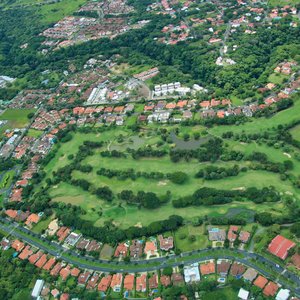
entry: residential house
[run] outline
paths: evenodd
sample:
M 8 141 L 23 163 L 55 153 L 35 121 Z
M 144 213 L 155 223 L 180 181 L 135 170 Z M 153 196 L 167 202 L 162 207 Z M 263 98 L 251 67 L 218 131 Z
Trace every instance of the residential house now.
M 91 274 L 89 271 L 84 271 L 86 272 L 81 273 L 78 278 L 78 284 L 81 285 L 85 285 Z
M 95 273 L 89 280 L 86 287 L 88 289 L 95 289 L 96 285 L 97 286 L 99 278 L 99 275 Z
M 175 284 L 175 286 L 184 284 L 184 279 L 182 274 L 178 273 L 174 273 L 171 275 L 171 279 L 173 283 L 174 286 Z
M 106 292 L 110 286 L 112 279 L 112 275 L 107 275 L 101 279 L 99 284 L 98 287 L 98 291 Z
M 163 274 L 160 278 L 161 285 L 165 287 L 166 287 L 171 285 L 171 280 L 170 276 L 164 275 Z
M 271 242 L 268 247 L 268 251 L 274 255 L 282 259 L 283 260 L 287 258 L 289 250 L 296 246 L 296 244 L 292 241 L 287 239 L 280 235 L 277 235 Z
M 124 243 L 120 243 L 115 250 L 114 257 L 126 257 L 128 250 L 128 245 Z
M 260 275 L 254 280 L 253 285 L 254 285 L 261 289 L 263 289 L 266 285 L 268 282 L 268 280 L 264 277 Z
M 212 228 L 208 230 L 209 236 L 209 240 L 212 241 L 225 241 L 226 237 L 226 231 L 223 229 L 216 228 Z
M 19 255 L 18 258 L 22 260 L 29 259 L 27 258 L 33 254 L 33 251 L 32 251 L 30 246 L 28 244 L 22 251 Z
M 258 273 L 257 272 L 257 271 L 251 268 L 249 268 L 249 270 L 248 268 L 244 274 L 243 273 L 243 278 L 247 281 L 252 282 L 256 277 Z
M 154 240 L 152 241 L 147 241 L 145 245 L 144 252 L 147 256 L 153 256 L 157 254 L 157 246 L 155 241 Z
M 170 236 L 166 238 L 165 238 L 161 235 L 159 235 L 158 238 L 160 245 L 160 249 L 166 251 L 168 251 L 174 247 L 173 238 L 174 237 Z
M 248 231 L 241 231 L 239 235 L 239 239 L 242 243 L 246 244 L 249 240 L 251 235 Z
M 202 275 L 207 275 L 216 273 L 215 272 L 215 263 L 212 259 L 211 261 L 201 264 L 200 265 L 200 271 Z
M 71 234 L 66 238 L 65 243 L 71 246 L 75 246 L 75 245 L 79 240 L 81 238 L 81 234 L 78 234 L 74 232 L 71 232 L 73 233 L 69 233 Z
M 274 297 L 277 292 L 279 288 L 278 284 L 275 283 L 270 281 L 265 287 L 263 291 L 263 294 L 268 297 Z
M 232 224 L 229 228 L 227 236 L 227 238 L 230 242 L 234 242 L 236 240 L 238 231 L 239 230 L 238 226 L 234 226 Z
M 245 271 L 246 270 L 245 266 L 239 263 L 235 262 L 231 267 L 230 272 L 231 275 L 237 277 L 235 278 L 240 278 Z
M 184 278 L 186 283 L 191 283 L 200 281 L 200 277 L 199 268 L 197 263 L 193 263 L 195 264 L 184 266 Z
M 49 271 L 50 271 L 50 270 L 54 265 L 56 261 L 57 260 L 53 257 L 51 258 L 47 261 L 43 267 L 44 270 Z
M 158 276 L 157 274 L 153 274 L 153 275 L 149 277 L 148 281 L 149 287 L 149 289 L 157 289 L 158 287 Z
M 124 290 L 131 291 L 134 289 L 134 275 L 132 274 L 128 274 L 124 277 L 124 281 L 123 286 Z
M 146 274 L 142 274 L 136 278 L 136 291 L 139 292 L 146 292 L 147 286 L 147 281 L 146 283 L 147 278 Z
M 143 250 L 143 242 L 139 240 L 133 240 L 131 245 L 130 246 L 130 256 L 134 258 L 140 258 L 142 256 Z
M 229 270 L 231 265 L 231 262 L 226 260 L 218 260 L 217 263 L 217 273 L 221 275 L 220 276 L 224 277 L 227 276 Z
M 121 290 L 122 279 L 123 277 L 122 273 L 116 273 L 118 274 L 114 274 L 111 281 L 111 288 L 112 288 L 114 292 L 120 292 Z

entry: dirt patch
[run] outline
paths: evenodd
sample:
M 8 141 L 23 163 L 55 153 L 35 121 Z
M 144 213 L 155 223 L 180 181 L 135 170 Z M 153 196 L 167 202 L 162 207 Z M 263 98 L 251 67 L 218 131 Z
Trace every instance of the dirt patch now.
M 59 160 L 60 161 L 61 161 L 65 159 L 65 155 L 64 155 L 60 157 Z
M 283 154 L 289 158 L 293 157 L 288 153 L 284 152 Z
M 135 227 L 142 228 L 143 227 L 141 222 L 138 222 L 138 223 L 133 226 Z
M 242 190 L 242 191 L 246 189 L 246 188 L 242 186 L 243 187 L 232 188 L 232 190 Z
M 159 181 L 157 185 L 160 186 L 166 186 L 167 185 L 167 181 Z
M 293 195 L 293 193 L 289 191 L 286 191 L 285 194 L 289 195 Z

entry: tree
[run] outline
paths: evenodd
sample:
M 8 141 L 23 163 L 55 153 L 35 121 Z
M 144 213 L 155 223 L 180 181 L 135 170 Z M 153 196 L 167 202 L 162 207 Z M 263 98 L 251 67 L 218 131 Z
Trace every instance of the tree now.
M 182 184 L 187 180 L 188 176 L 186 173 L 179 171 L 180 172 L 175 172 L 171 174 L 168 175 L 170 176 L 168 176 L 171 181 L 176 184 Z

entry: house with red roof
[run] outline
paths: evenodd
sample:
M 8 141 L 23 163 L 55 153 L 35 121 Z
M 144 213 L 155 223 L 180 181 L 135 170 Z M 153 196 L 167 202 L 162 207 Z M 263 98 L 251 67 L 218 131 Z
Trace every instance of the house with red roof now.
M 239 227 L 237 226 L 233 226 L 232 224 L 229 228 L 227 235 L 227 239 L 231 242 L 234 242 L 236 240 L 238 231 L 239 231 Z
M 99 275 L 95 273 L 89 280 L 87 284 L 87 289 L 94 289 L 98 283 L 99 277 Z
M 19 255 L 19 259 L 23 260 L 28 259 L 29 256 L 32 255 L 33 251 L 31 250 L 29 245 L 27 245 L 22 251 Z
M 59 273 L 61 278 L 62 278 L 63 281 L 65 281 L 69 276 L 71 272 L 71 270 L 70 265 L 67 266 L 61 269 Z
M 120 273 L 116 273 L 118 274 L 114 274 L 111 281 L 111 288 L 112 288 L 114 292 L 120 292 L 121 288 L 122 281 L 123 275 Z
M 132 274 L 128 274 L 124 277 L 124 281 L 123 285 L 125 290 L 132 291 L 134 287 L 134 275 Z
M 296 246 L 296 245 L 293 241 L 289 240 L 284 237 L 280 235 L 277 235 L 271 242 L 268 247 L 268 251 L 274 255 L 282 259 L 283 260 L 287 258 L 289 250 Z
M 32 224 L 37 224 L 39 222 L 40 218 L 37 214 L 33 213 L 31 214 L 30 214 L 25 223 L 29 228 L 30 226 L 31 228 Z
M 56 261 L 57 260 L 53 257 L 49 259 L 48 262 L 47 261 L 43 267 L 44 270 L 48 271 L 52 268 Z
M 171 286 L 171 280 L 170 276 L 164 275 L 163 274 L 160 278 L 161 285 L 165 287 L 169 286 L 170 284 Z
M 112 279 L 112 275 L 108 275 L 104 277 L 100 280 L 100 282 L 98 286 L 98 291 L 106 292 L 110 286 Z
M 45 254 L 44 253 L 41 257 L 35 264 L 36 267 L 41 268 L 44 266 L 47 261 L 47 255 Z
M 114 257 L 125 257 L 127 254 L 128 250 L 128 246 L 124 243 L 120 243 L 117 247 L 114 254 Z
M 279 286 L 275 283 L 270 281 L 266 286 L 263 291 L 263 294 L 268 297 L 272 297 L 275 296 L 276 293 L 279 288 Z
M 215 263 L 214 261 L 210 261 L 202 264 L 200 264 L 200 271 L 202 275 L 207 275 L 216 273 L 215 272 Z
M 268 280 L 264 277 L 260 275 L 255 279 L 256 280 L 252 283 L 256 286 L 261 289 L 263 289 L 266 285 L 268 282 Z
M 146 274 L 143 274 L 139 276 L 136 279 L 136 291 L 139 292 L 145 292 L 147 288 L 147 281 L 146 283 L 147 278 Z

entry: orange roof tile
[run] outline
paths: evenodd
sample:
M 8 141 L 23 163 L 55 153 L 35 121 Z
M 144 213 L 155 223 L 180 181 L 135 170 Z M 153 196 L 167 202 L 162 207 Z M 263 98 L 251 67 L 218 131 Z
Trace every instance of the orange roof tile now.
M 262 289 L 264 288 L 268 281 L 266 278 L 260 275 L 255 279 L 256 280 L 252 283 L 256 286 Z
M 274 296 L 276 293 L 279 287 L 278 286 L 276 283 L 270 281 L 266 286 L 263 291 L 263 294 L 266 296 Z

